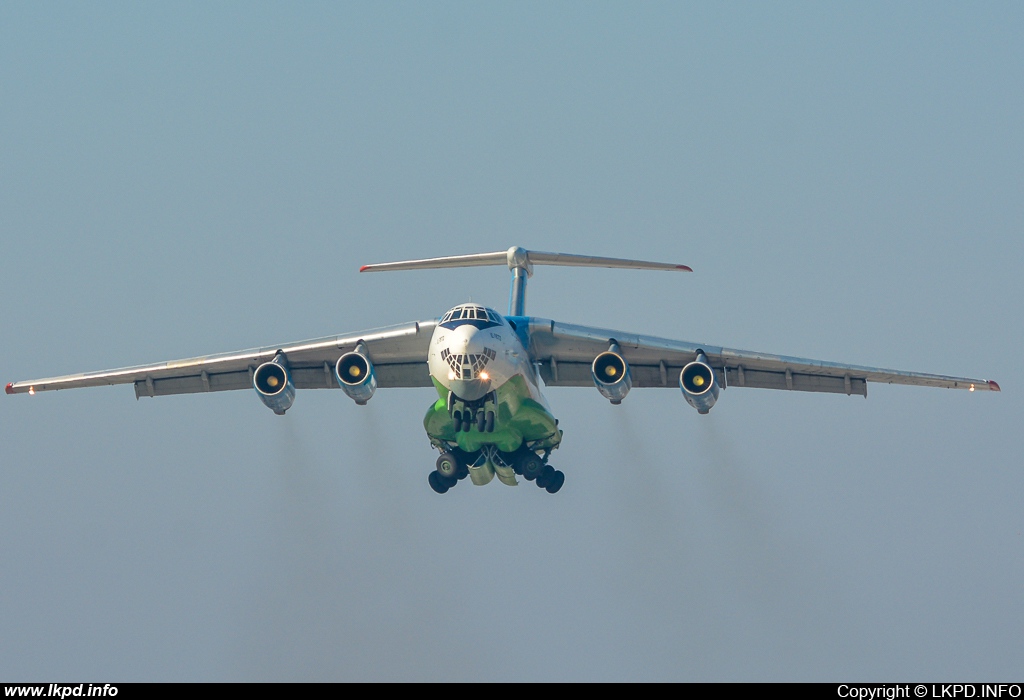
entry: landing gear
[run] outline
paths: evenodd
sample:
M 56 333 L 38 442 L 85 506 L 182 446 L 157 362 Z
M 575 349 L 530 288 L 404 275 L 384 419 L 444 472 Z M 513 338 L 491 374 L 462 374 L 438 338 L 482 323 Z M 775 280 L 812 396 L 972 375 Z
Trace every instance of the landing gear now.
M 508 485 L 515 485 L 515 481 L 509 470 L 529 481 L 535 481 L 537 486 L 553 494 L 558 492 L 564 484 L 565 477 L 562 472 L 545 463 L 547 453 L 542 457 L 524 445 L 516 453 L 499 453 L 494 445 L 485 445 L 482 451 L 468 453 L 454 445 L 442 443 L 436 446 L 444 450 L 437 459 L 435 469 L 428 475 L 428 483 L 435 492 L 443 494 L 469 475 L 470 465 L 482 466 L 493 465 L 493 469 L 488 478 L 480 480 L 474 475 L 474 484 L 483 485 L 496 475 Z M 491 416 L 484 416 L 485 427 Z
M 438 458 L 436 462 L 436 472 L 444 477 L 451 478 L 458 478 L 459 468 L 458 458 L 452 452 L 444 452 Z
M 455 432 L 469 432 L 474 421 L 474 417 L 472 411 L 468 409 L 464 411 L 459 411 L 457 410 L 453 412 L 453 425 Z
M 518 466 L 518 472 L 528 481 L 534 481 L 543 473 L 545 466 L 540 457 L 533 452 L 528 450 L 519 461 Z
M 565 479 L 564 473 L 559 470 L 555 470 L 551 478 L 545 486 L 546 491 L 551 494 L 557 493 L 560 490 L 564 483 Z
M 494 431 L 495 423 L 495 410 L 486 410 L 488 405 L 497 408 L 497 395 L 494 391 L 475 401 L 462 401 L 449 392 L 448 409 L 452 419 L 452 425 L 455 432 L 468 432 L 475 427 L 478 432 L 489 433 Z M 455 405 L 461 405 L 463 409 L 455 410 Z
M 437 470 L 431 471 L 428 477 L 428 482 L 431 488 L 436 492 L 440 494 L 445 493 L 457 483 L 457 478 L 453 477 L 448 477 L 442 476 Z
M 543 488 L 552 494 L 557 493 L 564 483 L 565 478 L 563 473 L 559 470 L 555 470 L 551 465 L 545 465 L 540 475 L 536 478 L 536 482 L 539 487 Z
M 441 494 L 445 493 L 468 475 L 466 454 L 456 448 L 455 451 L 446 451 L 439 456 L 436 462 L 436 469 L 429 474 L 428 483 L 434 491 Z

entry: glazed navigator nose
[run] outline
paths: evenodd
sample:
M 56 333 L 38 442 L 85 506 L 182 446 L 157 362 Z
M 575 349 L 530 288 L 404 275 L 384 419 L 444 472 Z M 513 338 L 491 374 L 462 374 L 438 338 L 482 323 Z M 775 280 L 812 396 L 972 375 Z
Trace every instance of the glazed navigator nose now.
M 491 389 L 491 378 L 487 367 L 497 353 L 485 343 L 486 334 L 470 326 L 463 326 L 454 330 L 445 348 L 441 352 L 441 359 L 446 363 L 448 371 L 447 376 L 449 387 L 459 398 L 468 401 L 475 401 L 486 395 Z

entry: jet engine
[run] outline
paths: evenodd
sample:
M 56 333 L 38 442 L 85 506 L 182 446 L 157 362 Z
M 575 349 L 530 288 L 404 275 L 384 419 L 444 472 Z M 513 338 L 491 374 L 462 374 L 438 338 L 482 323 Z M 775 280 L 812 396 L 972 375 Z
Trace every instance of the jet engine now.
M 274 359 L 259 366 L 253 374 L 253 385 L 262 402 L 276 414 L 283 415 L 293 404 L 295 396 L 295 389 L 286 357 L 279 353 Z
M 632 383 L 630 369 L 617 344 L 612 342 L 608 350 L 598 355 L 592 363 L 592 377 L 598 391 L 614 405 L 618 405 L 631 389 Z
M 336 364 L 335 371 L 335 377 L 342 390 L 359 405 L 365 405 L 373 395 L 377 387 L 377 382 L 373 366 L 368 357 L 365 344 L 359 342 L 354 351 L 342 355 Z
M 707 414 L 715 404 L 720 392 L 720 387 L 716 380 L 714 372 L 708 363 L 707 357 L 701 352 L 694 361 L 686 365 L 680 373 L 679 384 L 685 399 L 692 406 L 701 414 Z

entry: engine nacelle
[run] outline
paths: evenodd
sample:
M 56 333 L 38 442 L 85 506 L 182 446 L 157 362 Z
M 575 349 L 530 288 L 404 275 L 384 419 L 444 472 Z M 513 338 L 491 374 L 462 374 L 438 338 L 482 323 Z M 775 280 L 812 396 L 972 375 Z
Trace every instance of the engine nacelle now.
M 377 387 L 377 382 L 373 366 L 366 353 L 366 346 L 360 342 L 354 351 L 345 354 L 340 357 L 335 367 L 335 377 L 341 389 L 359 405 L 365 405 L 373 395 Z
M 628 393 L 632 386 L 631 374 L 630 369 L 617 344 L 612 343 L 608 350 L 598 355 L 592 363 L 592 377 L 598 391 L 614 405 L 618 405 Z
M 287 360 L 283 354 L 279 354 L 271 361 L 260 365 L 253 374 L 253 384 L 256 392 L 263 403 L 277 414 L 282 416 L 294 404 L 295 390 Z
M 720 387 L 716 380 L 714 372 L 708 363 L 707 358 L 703 353 L 699 353 L 696 360 L 686 365 L 680 373 L 679 384 L 685 399 L 692 406 L 701 414 L 707 414 L 715 404 L 720 392 Z

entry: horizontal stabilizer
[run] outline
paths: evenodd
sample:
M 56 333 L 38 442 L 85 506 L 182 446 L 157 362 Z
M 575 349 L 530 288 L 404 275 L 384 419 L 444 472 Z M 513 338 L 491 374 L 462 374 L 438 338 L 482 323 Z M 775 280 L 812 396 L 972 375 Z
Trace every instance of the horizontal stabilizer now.
M 510 270 L 523 269 L 531 275 L 533 265 L 546 265 L 613 268 L 647 270 L 668 270 L 692 272 L 691 268 L 685 265 L 614 258 L 534 251 L 528 251 L 520 247 L 513 247 L 506 251 L 373 264 L 361 266 L 360 272 L 430 269 L 498 265 L 506 265 Z

